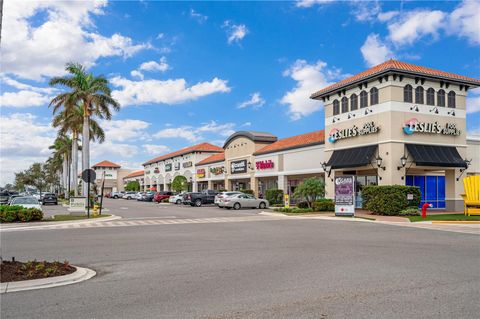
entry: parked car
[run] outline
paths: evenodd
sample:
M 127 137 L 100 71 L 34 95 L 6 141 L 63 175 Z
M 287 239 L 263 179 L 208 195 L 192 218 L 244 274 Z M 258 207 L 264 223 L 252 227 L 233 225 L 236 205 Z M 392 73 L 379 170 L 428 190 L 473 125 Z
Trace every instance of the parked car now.
M 183 196 L 187 193 L 183 192 L 182 193 L 176 194 L 169 197 L 169 203 L 173 203 L 178 205 L 182 203 L 183 201 Z
M 159 203 L 163 201 L 161 200 L 168 199 L 175 194 L 174 193 L 170 191 L 164 191 L 160 192 L 157 192 L 154 197 L 153 201 Z
M 121 192 L 112 192 L 110 196 L 110 197 L 115 199 L 120 198 L 124 198 L 122 197 L 126 194 L 125 193 L 124 191 L 119 191 Z
M 137 192 L 135 196 L 135 198 L 137 201 L 141 201 L 143 196 L 143 195 L 147 194 L 144 192 Z
M 26 196 L 22 197 L 16 197 L 12 199 L 9 205 L 14 206 L 21 206 L 27 208 L 35 208 L 41 210 L 42 210 L 42 208 L 39 202 L 35 197 L 31 196 Z
M 184 203 L 191 204 L 189 205 L 199 207 L 205 204 L 214 204 L 215 200 L 215 196 L 217 195 L 217 191 L 213 190 L 205 190 L 201 192 L 195 192 L 187 193 L 184 197 Z
M 124 199 L 130 200 L 135 198 L 137 193 L 138 192 L 131 191 L 129 191 L 125 193 L 122 197 Z
M 7 204 L 9 204 L 14 198 L 19 197 L 25 197 L 17 193 L 10 193 L 10 194 Z
M 149 202 L 153 201 L 154 195 L 155 197 L 155 192 L 145 192 L 145 194 L 144 192 L 140 198 L 137 198 L 138 201 L 145 201 Z
M 10 194 L 8 190 L 4 190 L 0 192 L 0 204 L 4 204 L 3 205 L 8 203 L 9 202 Z
M 269 205 L 268 201 L 264 199 L 260 199 L 256 198 L 252 195 L 248 194 L 238 194 L 227 197 L 223 200 L 225 208 L 229 209 L 233 208 L 233 209 L 237 210 L 243 207 L 248 208 L 257 208 L 264 209 L 268 207 Z
M 237 191 L 226 191 L 224 192 L 219 193 L 215 196 L 215 200 L 214 202 L 218 207 L 223 208 L 224 206 L 223 199 L 230 196 L 244 193 Z
M 42 200 L 42 204 L 45 205 L 49 203 L 56 205 L 58 204 L 58 200 L 56 195 L 53 193 L 45 193 L 43 196 Z

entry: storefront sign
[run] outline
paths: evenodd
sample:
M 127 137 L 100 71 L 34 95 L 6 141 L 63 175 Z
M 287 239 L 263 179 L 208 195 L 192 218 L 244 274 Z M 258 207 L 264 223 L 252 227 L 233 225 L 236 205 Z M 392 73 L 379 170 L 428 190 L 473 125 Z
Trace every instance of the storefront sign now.
M 189 162 L 184 162 L 182 166 L 184 167 L 182 168 L 185 168 L 192 167 L 193 163 L 192 165 L 192 161 L 187 161 Z
M 71 197 L 70 199 L 68 211 L 71 212 L 80 212 L 84 213 L 85 212 L 86 204 L 86 197 Z
M 265 160 L 261 161 L 258 161 L 254 164 L 256 164 L 256 168 L 257 170 L 272 169 L 274 168 L 274 162 L 271 160 Z
M 355 212 L 355 181 L 354 176 L 339 176 L 335 178 L 335 216 L 354 216 Z
M 403 128 L 404 133 L 408 135 L 412 135 L 414 133 L 419 133 L 436 134 L 457 136 L 461 134 L 461 131 L 457 128 L 455 123 L 447 123 L 443 126 L 437 122 L 419 122 L 416 118 L 412 118 L 406 122 Z
M 113 178 L 113 174 L 107 173 L 105 173 L 105 177 L 107 178 L 108 177 Z
M 158 167 L 154 169 L 154 173 L 159 173 L 159 168 Z
M 232 161 L 230 164 L 230 170 L 231 174 L 246 173 L 247 171 L 247 160 L 241 160 L 237 161 Z
M 174 166 L 175 170 L 180 170 L 180 164 L 181 163 L 177 162 L 173 164 L 175 165 Z
M 290 208 L 290 201 L 289 196 L 288 194 L 284 194 L 284 208 Z
M 205 173 L 206 175 L 205 169 L 197 169 L 197 174 L 196 172 L 197 178 L 205 178 Z
M 220 175 L 224 173 L 224 168 L 221 166 L 217 167 L 212 167 L 209 169 L 210 173 L 214 174 L 215 175 Z
M 165 164 L 165 171 L 167 172 L 172 171 L 172 165 L 170 162 L 169 164 Z
M 334 128 L 330 131 L 328 139 L 330 143 L 335 143 L 337 140 L 350 138 L 358 136 L 366 135 L 376 133 L 380 130 L 380 127 L 375 125 L 374 121 L 368 122 L 364 124 L 362 128 L 360 128 L 355 125 L 351 128 L 341 129 Z

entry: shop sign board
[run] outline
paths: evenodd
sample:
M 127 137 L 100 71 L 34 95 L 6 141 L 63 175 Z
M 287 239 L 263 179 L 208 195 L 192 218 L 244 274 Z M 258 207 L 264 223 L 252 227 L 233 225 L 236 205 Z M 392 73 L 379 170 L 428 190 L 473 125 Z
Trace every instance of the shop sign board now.
M 237 161 L 232 161 L 230 164 L 230 170 L 231 174 L 246 173 L 247 171 L 247 160 L 241 160 Z
M 154 173 L 159 173 L 159 169 L 157 166 L 154 170 Z
M 457 128 L 455 123 L 447 123 L 443 126 L 437 122 L 419 122 L 417 118 L 412 118 L 406 122 L 403 128 L 403 132 L 407 135 L 411 135 L 415 133 L 437 134 L 444 135 L 457 136 L 461 134 L 461 131 Z
M 185 162 L 181 165 L 183 165 L 183 168 L 187 168 L 192 167 L 193 164 L 192 161 L 187 161 L 189 162 Z
M 211 171 L 209 172 L 215 175 L 220 175 L 224 173 L 224 168 L 222 166 L 218 166 L 216 167 L 210 167 L 209 171 Z
M 335 216 L 354 216 L 355 212 L 355 181 L 354 176 L 348 175 L 335 177 Z
M 263 161 L 258 161 L 254 164 L 256 164 L 256 169 L 258 170 L 273 169 L 274 167 L 274 162 L 271 160 L 261 160 Z
M 71 212 L 80 212 L 85 213 L 86 203 L 86 197 L 70 197 L 70 199 L 68 211 Z
M 334 143 L 338 140 L 350 138 L 358 136 L 367 135 L 377 133 L 381 128 L 375 124 L 376 123 L 372 121 L 364 124 L 362 128 L 360 128 L 355 125 L 350 128 L 340 129 L 334 128 L 330 131 L 328 139 L 330 143 Z
M 165 165 L 165 171 L 167 172 L 172 171 L 172 164 L 170 163 L 166 164 Z
M 206 175 L 205 169 L 197 169 L 196 176 L 197 174 L 197 178 L 205 178 L 205 173 Z
M 180 170 L 180 162 L 175 162 L 174 166 L 175 170 Z
M 290 208 L 290 201 L 289 194 L 284 194 L 284 208 Z

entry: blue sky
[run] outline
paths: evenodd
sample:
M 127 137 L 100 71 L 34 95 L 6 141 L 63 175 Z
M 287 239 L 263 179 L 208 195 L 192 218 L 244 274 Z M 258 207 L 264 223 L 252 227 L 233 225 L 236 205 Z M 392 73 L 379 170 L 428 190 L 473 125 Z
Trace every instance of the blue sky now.
M 237 130 L 256 130 L 272 132 L 281 138 L 324 128 L 322 103 L 308 99 L 309 94 L 329 84 L 391 58 L 473 77 L 480 78 L 480 1 L 446 2 L 359 2 L 310 1 L 290 2 L 108 2 L 10 1 L 4 3 L 4 17 L 2 34 L 1 103 L 1 184 L 13 181 L 13 172 L 24 169 L 34 162 L 46 160 L 50 153 L 48 147 L 54 139 L 55 131 L 50 127 L 51 111 L 47 106 L 51 98 L 59 90 L 47 86 L 50 76 L 62 75 L 65 62 L 72 61 L 83 63 L 95 74 L 103 74 L 111 81 L 114 96 L 122 103 L 122 110 L 109 122 L 103 124 L 107 134 L 106 143 L 92 146 L 92 162 L 108 159 L 130 168 L 139 168 L 141 163 L 163 153 L 204 141 L 222 144 L 226 136 Z M 472 89 L 468 105 L 467 123 L 470 134 L 480 134 L 480 91 Z

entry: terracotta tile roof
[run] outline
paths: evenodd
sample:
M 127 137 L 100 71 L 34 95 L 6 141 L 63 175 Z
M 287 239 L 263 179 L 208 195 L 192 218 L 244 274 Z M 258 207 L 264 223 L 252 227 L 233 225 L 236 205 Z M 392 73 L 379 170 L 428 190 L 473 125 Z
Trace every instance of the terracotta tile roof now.
M 313 132 L 295 136 L 279 140 L 276 142 L 266 146 L 254 153 L 254 155 L 258 155 L 271 153 L 280 151 L 285 150 L 298 148 L 307 146 L 312 145 L 324 144 L 325 138 L 325 134 L 323 130 Z
M 121 166 L 110 161 L 104 160 L 92 166 L 93 167 L 105 167 L 120 168 Z
M 209 143 L 202 143 L 200 144 L 199 144 L 184 148 L 180 150 L 163 155 L 152 159 L 142 164 L 143 165 L 154 163 L 159 161 L 186 154 L 193 152 L 212 152 L 216 153 L 219 152 L 223 152 L 223 148 L 214 145 Z
M 480 80 L 456 74 L 433 69 L 408 63 L 391 59 L 387 61 L 362 72 L 347 78 L 334 84 L 320 90 L 314 93 L 309 97 L 313 99 L 320 97 L 325 94 L 336 90 L 359 81 L 361 81 L 389 71 L 396 71 L 402 73 L 410 73 L 444 79 L 454 81 L 465 82 L 475 86 L 480 86 Z
M 196 164 L 197 165 L 203 165 L 217 162 L 221 162 L 225 160 L 225 155 L 222 151 L 222 153 L 215 154 L 211 156 L 204 159 Z
M 142 176 L 144 175 L 144 170 L 137 170 L 132 172 L 128 175 L 124 177 L 124 179 L 133 177 Z

